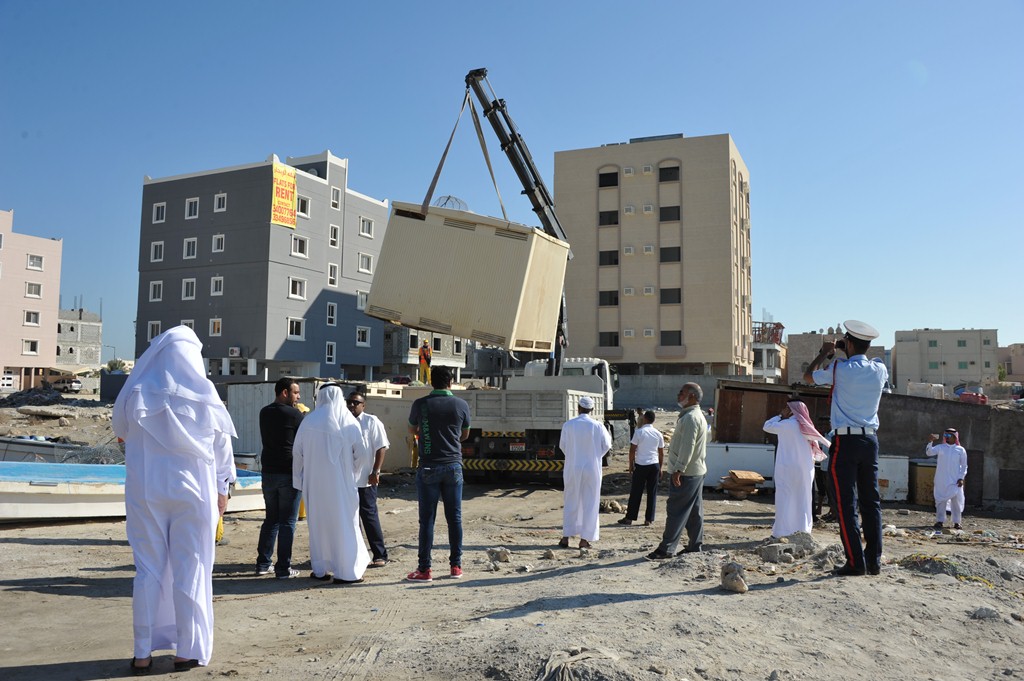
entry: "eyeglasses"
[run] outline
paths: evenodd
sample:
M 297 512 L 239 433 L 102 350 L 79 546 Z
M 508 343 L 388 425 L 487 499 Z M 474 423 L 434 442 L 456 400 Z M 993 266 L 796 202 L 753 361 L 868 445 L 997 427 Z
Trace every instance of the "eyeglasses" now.
M 364 402 L 363 401 L 355 400 L 347 400 L 347 405 L 351 406 L 364 404 Z

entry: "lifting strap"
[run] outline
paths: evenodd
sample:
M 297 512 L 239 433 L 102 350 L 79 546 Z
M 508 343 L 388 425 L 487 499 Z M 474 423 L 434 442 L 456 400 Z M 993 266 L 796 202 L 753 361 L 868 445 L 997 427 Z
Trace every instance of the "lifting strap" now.
M 495 189 L 504 219 L 508 221 L 507 215 L 500 192 L 497 185 L 482 129 L 476 109 L 471 98 L 469 86 L 467 87 L 463 99 L 459 114 L 425 197 L 421 206 L 421 215 L 426 215 L 444 164 L 451 146 L 456 131 L 467 104 L 470 108 L 477 135 L 493 185 Z

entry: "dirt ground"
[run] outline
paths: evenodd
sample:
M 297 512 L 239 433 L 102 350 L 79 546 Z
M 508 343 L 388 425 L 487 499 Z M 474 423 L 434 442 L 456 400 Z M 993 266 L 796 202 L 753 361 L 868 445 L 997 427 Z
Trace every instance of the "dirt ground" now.
M 261 512 L 228 514 L 226 535 L 230 544 L 218 548 L 214 579 L 216 630 L 214 658 L 208 668 L 173 674 L 169 654 L 156 657 L 153 675 L 191 678 L 367 680 L 460 679 L 698 680 L 999 679 L 1024 678 L 1024 520 L 1019 513 L 967 510 L 964 533 L 933 535 L 931 508 L 885 504 L 883 519 L 899 536 L 885 536 L 885 566 L 878 577 L 832 577 L 829 570 L 840 549 L 836 524 L 815 527 L 813 550 L 788 562 L 770 563 L 757 551 L 770 535 L 773 507 L 770 495 L 739 501 L 705 490 L 707 552 L 656 563 L 644 559 L 661 538 L 663 512 L 652 527 L 616 525 L 619 513 L 602 514 L 601 538 L 590 551 L 556 548 L 561 532 L 562 492 L 549 484 L 466 485 L 464 503 L 464 579 L 412 585 L 401 578 L 416 567 L 417 514 L 413 478 L 408 472 L 384 476 L 379 511 L 393 563 L 367 572 L 364 584 L 337 587 L 308 579 L 307 530 L 300 522 L 295 545 L 296 566 L 305 570 L 299 579 L 277 580 L 252 574 Z M 122 521 L 0 526 L 0 680 L 95 679 L 125 677 L 131 652 L 131 585 L 134 569 Z M 603 483 L 603 499 L 625 503 L 628 493 L 625 451 L 615 453 Z M 740 595 L 720 588 L 720 566 L 732 560 L 744 566 L 749 591 Z M 437 525 L 434 567 L 447 566 L 447 533 L 442 519 Z M 507 547 L 510 560 L 492 565 L 486 550 Z M 2 409 L 0 431 L 25 425 Z M 87 415 L 73 421 L 91 427 L 105 421 Z

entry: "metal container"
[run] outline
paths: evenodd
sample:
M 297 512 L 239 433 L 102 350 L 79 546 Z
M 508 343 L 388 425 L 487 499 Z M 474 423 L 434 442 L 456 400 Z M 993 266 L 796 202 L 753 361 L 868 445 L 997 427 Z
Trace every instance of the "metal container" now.
M 552 351 L 569 245 L 531 227 L 468 212 L 432 207 L 422 216 L 419 205 L 394 202 L 367 303 L 366 315 L 414 328 L 472 339 L 479 342 L 519 351 L 546 352 Z

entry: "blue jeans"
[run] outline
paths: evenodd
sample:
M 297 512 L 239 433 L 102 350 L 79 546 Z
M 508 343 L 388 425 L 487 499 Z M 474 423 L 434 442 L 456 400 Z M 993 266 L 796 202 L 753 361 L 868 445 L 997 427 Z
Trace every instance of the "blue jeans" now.
M 462 547 L 462 536 L 461 505 L 464 477 L 461 463 L 437 465 L 425 465 L 418 468 L 416 477 L 419 511 L 419 526 L 418 569 L 423 572 L 431 568 L 431 552 L 433 547 L 434 531 L 437 504 L 439 499 L 443 501 L 445 517 L 447 522 L 450 551 L 449 561 L 451 566 L 461 567 Z
M 274 568 L 277 575 L 287 574 L 291 567 L 291 556 L 301 492 L 292 487 L 292 474 L 262 473 L 262 489 L 266 511 L 266 516 L 261 528 L 258 543 L 257 570 L 270 568 L 273 557 L 274 545 L 277 544 L 277 562 Z

